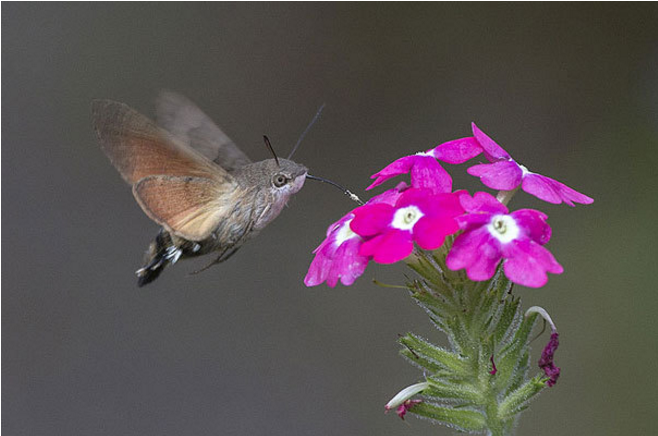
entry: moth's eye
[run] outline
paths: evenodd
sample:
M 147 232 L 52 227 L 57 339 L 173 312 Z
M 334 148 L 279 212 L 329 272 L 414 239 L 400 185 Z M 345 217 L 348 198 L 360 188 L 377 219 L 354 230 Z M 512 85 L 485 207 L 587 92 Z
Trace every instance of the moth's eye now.
M 281 174 L 278 174 L 274 176 L 273 180 L 273 184 L 277 187 L 281 187 L 285 185 L 288 181 L 288 179 L 285 175 Z

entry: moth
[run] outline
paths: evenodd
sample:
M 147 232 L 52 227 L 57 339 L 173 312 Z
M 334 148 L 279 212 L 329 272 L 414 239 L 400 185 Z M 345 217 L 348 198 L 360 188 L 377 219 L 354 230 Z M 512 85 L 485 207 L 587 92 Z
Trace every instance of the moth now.
M 138 286 L 143 286 L 158 278 L 165 268 L 181 259 L 216 253 L 215 259 L 199 272 L 228 259 L 248 240 L 256 236 L 264 227 L 278 216 L 292 195 L 299 191 L 308 177 L 335 184 L 318 177 L 310 176 L 306 167 L 289 159 L 277 158 L 266 136 L 265 141 L 274 158 L 253 163 L 217 125 L 187 98 L 172 92 L 162 92 L 156 102 L 157 123 L 144 116 L 123 103 L 109 100 L 95 100 L 92 104 L 92 121 L 102 149 L 127 183 L 132 184 L 132 192 L 137 202 L 148 217 L 162 227 L 146 252 L 142 267 L 137 270 Z M 342 187 L 345 193 L 354 196 Z

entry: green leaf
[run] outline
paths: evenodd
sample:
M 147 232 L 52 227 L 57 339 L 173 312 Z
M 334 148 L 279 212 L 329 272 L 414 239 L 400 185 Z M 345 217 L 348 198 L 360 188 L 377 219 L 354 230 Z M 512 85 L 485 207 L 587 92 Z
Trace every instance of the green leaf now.
M 404 348 L 400 351 L 400 354 L 409 360 L 411 363 L 432 373 L 435 373 L 444 369 L 445 367 L 427 358 L 427 357 L 411 351 L 410 349 Z
M 497 344 L 501 342 L 505 337 L 505 336 L 520 310 L 520 299 L 509 298 L 505 300 L 501 306 L 499 318 L 494 330 L 494 339 Z
M 400 338 L 398 342 L 407 347 L 419 356 L 446 368 L 457 374 L 466 374 L 466 363 L 457 355 L 440 347 L 435 346 L 421 338 L 409 332 L 408 334 Z
M 520 363 L 524 364 L 528 360 L 526 355 L 528 344 L 528 338 L 537 319 L 537 314 L 533 314 L 524 318 L 514 336 L 508 345 L 504 347 L 499 353 L 497 365 L 499 370 L 496 385 L 497 389 L 504 390 L 509 384 L 514 375 L 514 371 L 520 367 Z
M 483 397 L 481 392 L 470 384 L 458 383 L 447 383 L 444 378 L 434 376 L 428 377 L 428 381 L 432 386 L 424 391 L 422 396 L 433 397 L 437 399 L 457 399 L 475 405 L 481 405 L 483 402 Z
M 427 284 L 421 281 L 417 281 L 408 285 L 412 293 L 412 297 L 415 299 L 425 308 L 438 316 L 442 316 L 444 317 L 454 313 L 455 307 L 451 300 L 447 296 L 432 291 Z
M 531 400 L 546 387 L 546 378 L 539 375 L 529 380 L 520 387 L 508 395 L 500 404 L 498 413 L 500 418 L 504 420 L 512 418 L 526 407 L 528 402 Z
M 516 366 L 510 375 L 506 385 L 500 384 L 501 389 L 505 388 L 505 395 L 509 394 L 509 392 L 513 391 L 519 387 L 526 379 L 527 374 L 529 366 L 529 351 L 526 347 L 526 349 L 521 357 L 517 362 Z
M 421 416 L 458 428 L 460 430 L 473 432 L 485 430 L 485 418 L 481 413 L 470 410 L 460 410 L 452 408 L 435 405 L 430 403 L 422 402 L 411 408 L 408 412 Z

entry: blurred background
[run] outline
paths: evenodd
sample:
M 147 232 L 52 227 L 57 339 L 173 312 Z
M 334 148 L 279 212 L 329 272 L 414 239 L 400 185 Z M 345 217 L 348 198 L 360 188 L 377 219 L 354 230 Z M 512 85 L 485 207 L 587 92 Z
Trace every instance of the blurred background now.
M 538 208 L 549 214 L 554 236 L 548 247 L 566 269 L 540 290 L 516 288 L 526 307 L 537 304 L 549 309 L 560 331 L 561 346 L 555 358 L 563 373 L 557 385 L 544 393 L 521 418 L 518 435 L 605 435 L 657 433 L 658 299 L 656 284 L 658 125 L 658 11 L 656 4 L 205 4 L 77 4 L 9 3 L 2 6 L 2 429 L 9 435 L 246 435 L 445 435 L 451 430 L 416 419 L 385 415 L 383 405 L 399 390 L 423 377 L 398 355 L 397 335 L 411 330 L 443 345 L 445 340 L 403 290 L 376 287 L 370 279 L 401 285 L 409 272 L 403 265 L 371 266 L 353 287 L 304 287 L 302 280 L 327 226 L 355 205 L 331 187 L 309 182 L 277 220 L 226 263 L 195 276 L 187 275 L 208 260 L 180 262 L 151 285 L 138 290 L 134 273 L 158 227 L 143 214 L 124 183 L 99 148 L 89 120 L 92 98 L 117 99 L 152 117 L 156 93 L 165 87 L 195 100 L 254 161 L 269 158 L 261 137 L 268 133 L 280 155 L 286 155 L 322 102 L 327 108 L 295 156 L 315 173 L 336 180 L 362 195 L 371 175 L 396 158 L 469 134 L 473 120 L 523 164 L 595 198 L 593 206 L 553 206 L 519 193 L 510 206 Z M 482 189 L 461 167 L 450 167 L 457 188 Z M 549 337 L 535 342 L 533 362 Z

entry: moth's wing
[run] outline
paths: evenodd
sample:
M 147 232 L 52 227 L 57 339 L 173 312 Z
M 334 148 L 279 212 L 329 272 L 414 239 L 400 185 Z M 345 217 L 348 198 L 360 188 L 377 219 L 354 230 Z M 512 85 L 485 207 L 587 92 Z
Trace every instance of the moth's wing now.
M 127 182 L 133 184 L 145 177 L 156 175 L 185 176 L 215 178 L 222 180 L 232 180 L 232 176 L 196 151 L 183 143 L 149 119 L 122 103 L 109 100 L 95 100 L 92 104 L 92 120 L 102 149 Z
M 252 162 L 223 131 L 200 109 L 186 97 L 170 91 L 162 91 L 156 100 L 156 110 L 158 124 L 188 144 L 209 159 L 215 162 L 228 171 L 232 171 Z
M 192 177 L 164 176 L 160 175 L 145 177 L 133 186 L 133 194 L 142 208 L 149 217 L 169 231 L 188 240 L 195 241 L 201 241 L 208 238 L 221 221 L 227 218 L 232 211 L 232 204 L 231 197 L 238 186 L 234 183 L 219 183 L 215 180 L 202 177 Z

